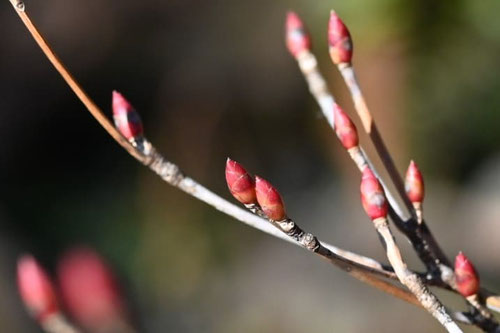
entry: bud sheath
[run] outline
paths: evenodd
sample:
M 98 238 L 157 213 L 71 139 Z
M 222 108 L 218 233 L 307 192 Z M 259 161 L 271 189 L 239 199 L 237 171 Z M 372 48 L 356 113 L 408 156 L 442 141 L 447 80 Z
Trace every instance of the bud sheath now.
M 286 19 L 286 44 L 289 51 L 296 59 L 300 54 L 305 51 L 309 51 L 311 47 L 311 41 L 310 36 L 305 27 L 302 21 L 298 15 L 292 11 L 288 11 Z
M 236 200 L 244 204 L 253 204 L 257 203 L 254 180 L 252 178 L 244 168 L 239 163 L 228 158 L 226 164 L 225 174 L 226 180 L 229 190 Z
M 142 136 L 143 134 L 143 127 L 141 119 L 139 115 L 130 103 L 125 99 L 123 95 L 116 91 L 113 91 L 112 96 L 112 105 L 114 122 L 116 127 L 125 138 L 130 141 Z
M 337 65 L 345 63 L 351 63 L 353 48 L 352 40 L 349 32 L 347 28 L 343 22 L 333 10 L 331 13 L 328 28 L 328 32 L 329 52 L 333 63 Z
M 479 289 L 479 277 L 473 265 L 463 253 L 460 251 L 455 260 L 455 274 L 457 286 L 458 291 L 465 297 L 467 297 L 478 293 Z
M 372 221 L 378 218 L 386 218 L 388 211 L 388 204 L 385 197 L 384 191 L 380 183 L 373 173 L 369 167 L 365 167 L 362 174 L 362 179 L 360 188 L 362 205 L 366 213 Z
M 257 176 L 256 177 L 255 186 L 257 200 L 263 211 L 269 219 L 276 221 L 282 220 L 286 218 L 285 208 L 281 197 L 277 190 L 267 181 Z

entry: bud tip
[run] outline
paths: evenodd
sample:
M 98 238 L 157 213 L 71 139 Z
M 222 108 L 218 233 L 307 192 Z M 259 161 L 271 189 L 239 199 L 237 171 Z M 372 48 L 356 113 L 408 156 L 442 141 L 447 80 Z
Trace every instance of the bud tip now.
M 406 172 L 405 183 L 405 187 L 407 195 L 411 202 L 415 203 L 419 203 L 423 202 L 425 193 L 424 183 L 422 174 L 419 169 L 416 163 L 412 159 Z
M 295 58 L 300 54 L 305 51 L 310 50 L 311 46 L 311 40 L 309 34 L 306 29 L 302 21 L 298 15 L 294 11 L 288 10 L 286 17 L 286 44 L 289 51 Z
M 340 64 L 347 63 L 347 64 L 351 63 L 352 57 L 353 48 L 352 41 L 350 34 L 347 28 L 343 22 L 339 17 L 333 9 L 330 13 L 330 17 L 328 27 L 328 34 L 329 50 L 331 58 L 334 64 L 338 65 Z
M 388 211 L 388 204 L 384 192 L 383 188 L 371 169 L 369 167 L 365 167 L 362 174 L 362 179 L 360 188 L 362 205 L 366 213 L 372 221 L 378 218 L 386 218 Z
M 457 288 L 460 293 L 465 297 L 467 297 L 478 293 L 479 289 L 479 277 L 473 265 L 465 255 L 460 251 L 455 260 L 455 273 Z
M 122 94 L 115 90 L 112 90 L 112 102 L 113 116 L 115 125 L 122 135 L 128 140 L 132 140 L 137 138 L 143 135 L 143 127 L 141 119 L 138 113 L 133 107 L 125 98 Z

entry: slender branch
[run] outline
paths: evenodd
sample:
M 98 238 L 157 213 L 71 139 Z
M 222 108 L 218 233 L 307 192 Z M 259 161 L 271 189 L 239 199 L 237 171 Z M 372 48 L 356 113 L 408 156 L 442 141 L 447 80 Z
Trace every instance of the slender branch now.
M 441 303 L 429 290 L 421 279 L 414 273 L 409 270 L 401 255 L 401 253 L 389 228 L 386 218 L 378 218 L 373 221 L 376 229 L 381 238 L 386 249 L 387 256 L 397 275 L 400 281 L 411 290 L 426 310 L 433 316 L 450 332 L 462 332 L 447 312 L 445 308 Z
M 333 130 L 335 130 L 335 126 L 333 112 L 334 107 L 336 104 L 334 96 L 329 91 L 325 80 L 319 69 L 317 60 L 314 54 L 308 50 L 304 50 L 295 57 L 299 67 L 308 85 L 309 90 L 317 102 L 326 120 Z M 382 183 L 389 201 L 401 218 L 404 218 L 403 209 L 394 197 L 391 192 L 384 183 Z M 363 154 L 363 163 L 368 163 L 374 172 L 376 173 L 376 171 L 368 157 L 362 150 L 361 146 L 360 148 Z M 357 164 L 362 161 L 356 160 L 355 161 L 359 169 L 363 167 Z
M 384 166 L 397 190 L 407 209 L 412 214 L 414 214 L 413 206 L 407 197 L 403 181 L 385 144 L 379 132 L 371 114 L 368 108 L 351 64 L 342 63 L 342 64 L 337 65 L 351 94 L 355 108 L 362 123 L 364 130 L 369 136 L 376 149 L 376 150 L 382 161 Z
M 317 60 L 314 54 L 308 50 L 305 50 L 300 53 L 296 57 L 299 67 L 305 78 L 309 88 L 309 90 L 319 105 L 321 110 L 329 125 L 334 129 L 335 129 L 333 110 L 335 104 L 335 100 L 333 96 L 329 91 L 325 80 L 319 70 Z
M 355 74 L 354 69 L 350 63 L 340 63 L 338 67 L 351 94 L 355 108 L 365 131 L 369 136 L 389 175 L 401 199 L 413 218 L 405 220 L 403 224 L 399 221 L 395 221 L 397 227 L 408 237 L 412 237 L 411 242 L 416 241 L 413 246 L 417 247 L 428 248 L 433 260 L 421 258 L 428 267 L 437 268 L 441 263 L 450 267 L 449 261 L 431 234 L 424 221 L 420 224 L 417 223 L 417 217 L 413 206 L 409 200 L 406 194 L 403 181 L 381 136 L 366 103 Z
M 390 214 L 391 218 L 397 227 L 406 235 L 419 257 L 426 266 L 429 273 L 433 276 L 438 276 L 440 280 L 444 282 L 452 289 L 457 292 L 456 285 L 453 271 L 447 258 L 430 232 L 422 216 L 421 205 L 415 207 L 410 201 L 406 193 L 403 181 L 395 166 L 390 154 L 386 147 L 370 113 L 356 78 L 353 67 L 350 63 L 340 63 L 338 67 L 343 76 L 348 87 L 355 105 L 356 110 L 362 122 L 365 131 L 371 139 L 389 175 L 399 194 L 412 216 L 411 218 L 405 221 L 401 219 L 401 213 L 398 206 L 393 205 L 390 192 L 388 199 L 390 203 Z M 474 320 L 477 325 L 482 328 L 490 327 L 497 328 L 498 324 L 493 316 L 481 304 L 478 300 L 474 300 L 467 298 L 466 300 L 469 304 L 477 313 Z M 351 156 L 361 170 L 367 164 L 372 164 L 367 160 L 363 161 L 363 154 L 366 160 L 366 156 L 363 151 L 359 151 L 350 152 Z M 398 207 L 398 211 L 394 211 L 394 207 Z
M 423 237 L 424 233 L 420 229 L 409 233 L 410 222 L 403 218 L 403 210 L 386 185 L 376 171 L 362 147 L 359 145 L 347 150 L 361 173 L 367 164 L 375 173 L 384 188 L 386 195 L 391 207 L 391 217 L 395 222 L 398 227 L 402 228 L 414 247 L 420 257 L 430 271 L 437 275 L 441 270 L 447 274 L 439 275 L 449 280 L 451 269 L 444 268 L 440 269 L 440 260 L 431 249 L 438 248 L 437 245 L 433 247 L 428 245 L 431 240 Z M 308 50 L 304 50 L 296 56 L 299 67 L 307 82 L 311 93 L 314 97 L 320 106 L 321 110 L 330 126 L 335 129 L 333 110 L 335 104 L 335 99 L 328 91 L 326 83 L 319 70 L 316 58 L 312 52 Z M 357 90 L 357 96 L 361 96 L 362 103 L 365 107 L 363 126 L 373 123 L 371 116 L 367 110 L 366 105 L 358 87 Z M 351 86 L 357 87 L 357 83 Z

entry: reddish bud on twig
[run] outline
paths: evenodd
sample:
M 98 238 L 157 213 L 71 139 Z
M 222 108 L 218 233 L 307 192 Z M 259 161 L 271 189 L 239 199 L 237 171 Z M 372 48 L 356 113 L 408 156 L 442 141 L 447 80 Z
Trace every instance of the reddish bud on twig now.
M 311 41 L 310 36 L 305 27 L 302 21 L 298 15 L 292 11 L 288 11 L 286 19 L 286 44 L 289 51 L 295 58 L 304 51 L 310 50 L 311 46 Z
M 257 176 L 256 175 L 255 185 L 257 201 L 268 218 L 275 221 L 280 221 L 286 218 L 285 208 L 281 197 L 278 191 L 267 181 Z
M 33 256 L 29 255 L 24 255 L 18 260 L 17 273 L 17 281 L 20 294 L 26 306 L 35 319 L 42 323 L 50 316 L 59 313 L 59 308 L 55 290 L 53 285 L 46 273 Z
M 334 116 L 335 130 L 338 137 L 342 144 L 346 149 L 350 149 L 359 145 L 359 142 L 357 130 L 354 124 L 350 118 L 342 109 L 338 104 L 334 104 L 334 108 L 333 110 Z
M 369 167 L 365 167 L 362 174 L 362 179 L 360 188 L 361 194 L 361 199 L 363 207 L 368 216 L 373 220 L 378 219 L 376 218 L 386 217 L 388 212 L 388 204 L 386 200 L 383 188 L 378 180 L 372 171 Z
M 458 291 L 465 297 L 467 297 L 478 293 L 479 287 L 479 277 L 473 265 L 463 253 L 460 251 L 455 260 L 455 272 L 457 287 Z
M 116 327 L 118 324 L 126 321 L 125 308 L 125 304 L 120 292 L 118 285 L 112 272 L 96 252 L 90 249 L 84 248 L 77 248 L 68 252 L 63 256 L 58 265 L 58 277 L 61 289 L 61 294 L 64 302 L 72 316 L 84 327 L 91 331 L 99 331 L 105 328 Z
M 412 160 L 407 170 L 405 182 L 405 187 L 407 195 L 409 199 L 412 203 L 419 203 L 423 202 L 424 196 L 424 186 L 423 177 L 415 162 Z
M 331 58 L 334 64 L 338 65 L 342 63 L 351 63 L 353 48 L 352 40 L 349 32 L 347 28 L 343 22 L 333 10 L 331 12 L 328 29 L 328 34 L 329 50 Z
M 244 168 L 239 163 L 228 158 L 226 164 L 225 174 L 226 180 L 229 190 L 236 200 L 244 204 L 252 204 L 257 203 L 254 180 L 252 178 Z
M 143 134 L 143 127 L 141 119 L 137 112 L 129 102 L 125 99 L 123 95 L 116 91 L 113 91 L 112 96 L 112 105 L 114 122 L 116 127 L 124 137 L 128 140 L 132 140 L 142 136 Z

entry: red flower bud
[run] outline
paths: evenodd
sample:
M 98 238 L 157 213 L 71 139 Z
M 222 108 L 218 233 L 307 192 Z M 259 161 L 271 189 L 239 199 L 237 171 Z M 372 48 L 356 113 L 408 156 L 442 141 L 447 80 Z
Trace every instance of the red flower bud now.
M 353 46 L 351 37 L 349 32 L 347 28 L 344 24 L 342 20 L 338 17 L 335 11 L 331 11 L 328 29 L 328 34 L 329 50 L 331 58 L 333 63 L 337 65 L 343 63 L 350 63 L 352 58 Z
M 406 175 L 405 183 L 405 187 L 407 195 L 411 202 L 415 203 L 419 203 L 423 202 L 424 196 L 424 186 L 423 177 L 415 162 L 412 160 L 408 168 Z
M 460 251 L 455 260 L 455 274 L 456 278 L 457 288 L 461 295 L 467 297 L 478 293 L 479 287 L 479 277 L 473 265 L 463 253 Z
M 59 262 L 58 267 L 58 276 L 63 300 L 74 319 L 89 331 L 97 332 L 105 328 L 116 327 L 118 323 L 126 321 L 125 304 L 114 276 L 111 270 L 103 261 L 97 253 L 90 249 L 84 248 L 77 248 L 66 253 Z
M 52 315 L 59 313 L 59 308 L 55 290 L 53 285 L 46 273 L 33 256 L 29 255 L 24 255 L 18 260 L 17 271 L 17 282 L 19 291 L 22 299 L 28 309 L 33 316 L 37 320 L 41 323 L 46 319 Z
M 284 205 L 281 197 L 278 191 L 267 181 L 257 176 L 256 175 L 255 185 L 257 201 L 268 218 L 275 221 L 279 221 L 285 219 L 286 215 Z
M 225 174 L 226 180 L 229 190 L 236 200 L 244 204 L 252 204 L 257 203 L 254 180 L 252 178 L 244 168 L 239 163 L 228 158 L 226 164 Z
M 372 221 L 373 220 L 383 217 L 386 217 L 388 212 L 388 205 L 385 196 L 384 191 L 380 183 L 372 171 L 369 167 L 365 167 L 362 174 L 362 179 L 360 188 L 361 194 L 361 199 L 363 207 L 365 211 Z
M 133 107 L 123 96 L 123 95 L 116 91 L 113 91 L 112 96 L 112 105 L 114 122 L 116 127 L 120 132 L 127 140 L 131 140 L 135 138 L 139 137 L 143 135 L 143 127 L 141 119 L 139 115 Z
M 342 109 L 338 104 L 334 104 L 333 114 L 334 114 L 335 131 L 343 146 L 348 149 L 358 146 L 359 142 L 357 130 L 354 124 L 350 118 Z
M 309 34 L 305 28 L 303 23 L 299 16 L 293 11 L 289 11 L 287 14 L 286 23 L 286 44 L 289 51 L 296 58 L 302 51 L 310 50 L 311 46 L 311 40 Z

